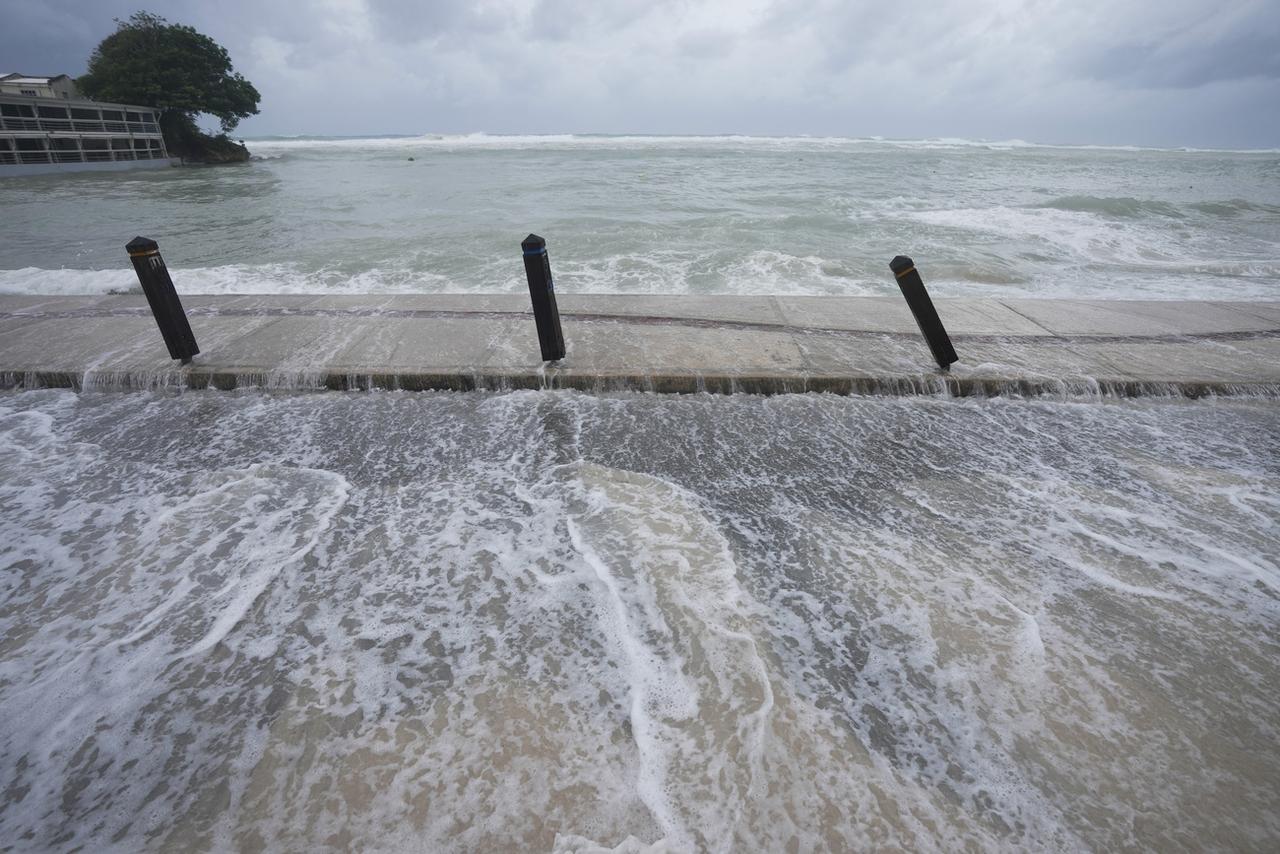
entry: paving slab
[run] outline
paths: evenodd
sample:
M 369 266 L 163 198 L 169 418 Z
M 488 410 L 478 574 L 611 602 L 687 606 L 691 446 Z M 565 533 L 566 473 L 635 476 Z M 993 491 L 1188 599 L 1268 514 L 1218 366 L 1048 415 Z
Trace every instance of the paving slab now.
M 475 367 L 512 364 L 512 355 L 523 353 L 529 361 L 537 356 L 536 329 L 531 315 L 528 319 L 453 318 L 422 320 L 400 320 L 389 323 L 387 334 L 397 341 L 389 365 L 408 366 L 414 370 L 431 370 L 442 366 Z
M 738 296 L 727 302 L 723 297 L 687 295 L 644 296 L 601 294 L 557 294 L 557 302 L 562 314 L 588 314 L 627 317 L 660 317 L 750 324 L 781 325 L 787 323 L 778 306 L 776 298 L 768 296 Z M 525 296 L 524 301 L 527 307 L 528 300 Z
M 809 374 L 824 375 L 848 374 L 852 376 L 865 377 L 881 375 L 912 375 L 933 370 L 932 359 L 923 340 L 894 335 L 833 336 L 811 333 L 793 335 L 794 342 L 802 354 L 804 370 Z
M 341 366 L 340 356 L 370 331 L 370 326 L 351 322 L 347 318 L 328 316 L 288 316 L 274 318 L 269 322 L 236 337 L 229 346 L 213 347 L 201 343 L 203 358 L 197 357 L 201 364 L 259 372 L 278 371 L 285 373 L 321 369 L 328 365 Z M 192 324 L 198 343 L 206 324 Z
M 1220 301 L 1212 304 L 1221 308 L 1243 314 L 1273 323 L 1280 323 L 1280 301 L 1238 302 L 1230 302 Z
M 1075 381 L 1086 378 L 1113 377 L 1114 373 L 1109 362 L 1102 360 L 1077 342 L 1060 338 L 1027 340 L 1019 338 L 966 342 L 959 343 L 957 353 L 961 360 L 951 367 L 954 373 L 983 377 L 1014 376 L 1034 378 L 1038 380 L 1057 378 Z
M 878 297 L 801 297 L 777 297 L 782 315 L 789 325 L 801 327 L 908 334 L 918 333 L 918 327 L 904 300 Z M 1049 336 L 1051 332 L 996 300 L 951 298 L 935 300 L 935 306 L 949 335 L 1011 335 Z
M 267 295 L 251 294 L 226 296 L 208 295 L 181 296 L 182 303 L 189 311 L 207 313 L 215 312 L 238 313 L 245 313 L 257 311 L 298 311 L 314 300 L 314 297 L 306 295 Z
M 1275 326 L 1262 319 L 1209 302 L 1196 301 L 1080 300 L 1007 299 L 1004 304 L 1026 318 L 1057 335 L 1122 336 L 1145 335 L 1202 335 L 1262 331 Z
M 1157 383 L 1251 383 L 1280 384 L 1280 361 L 1275 356 L 1254 348 L 1235 346 L 1237 342 L 1225 342 L 1211 339 L 1200 341 L 1169 341 L 1149 340 L 1136 342 L 1075 344 L 1074 349 L 1085 353 L 1104 370 L 1114 376 L 1129 380 Z
M 48 314 L 60 312 L 86 310 L 102 303 L 110 297 L 103 295 L 79 296 L 7 295 L 0 295 L 0 311 L 6 314 Z
M 0 317 L 0 334 L 3 334 L 6 330 L 13 329 L 20 329 L 31 324 L 31 319 L 19 316 L 9 316 L 5 317 Z
M 149 349 L 167 352 L 151 317 L 53 317 L 45 318 L 34 317 L 23 325 L 5 330 L 0 348 L 0 363 L 5 371 L 51 370 L 56 371 L 85 371 L 114 360 L 144 359 Z
M 1275 328 L 1275 321 L 1238 311 L 1213 301 L 1144 301 L 1133 303 L 1133 313 L 1145 319 L 1155 319 L 1174 328 L 1177 332 L 1192 335 L 1214 335 L 1261 331 Z
M 1229 342 L 1215 342 L 1219 343 L 1229 343 L 1230 348 L 1236 352 L 1248 354 L 1262 361 L 1266 361 L 1271 368 L 1280 370 L 1280 335 L 1272 336 L 1257 336 L 1246 338 L 1236 339 Z
M 579 321 L 565 326 L 567 355 L 557 367 L 575 370 L 602 371 L 628 371 L 649 373 L 669 371 L 734 373 L 756 371 L 795 372 L 803 368 L 803 357 L 791 334 L 784 330 L 768 331 L 604 322 Z M 528 367 L 540 364 L 536 348 L 536 329 L 530 320 L 529 330 L 534 347 L 521 346 L 519 338 L 512 341 L 519 355 L 505 363 L 513 367 Z
M 351 294 L 311 297 L 304 304 L 308 309 L 342 311 L 375 314 L 410 312 L 486 313 L 531 313 L 530 302 L 527 294 L 460 294 L 373 294 L 369 295 Z

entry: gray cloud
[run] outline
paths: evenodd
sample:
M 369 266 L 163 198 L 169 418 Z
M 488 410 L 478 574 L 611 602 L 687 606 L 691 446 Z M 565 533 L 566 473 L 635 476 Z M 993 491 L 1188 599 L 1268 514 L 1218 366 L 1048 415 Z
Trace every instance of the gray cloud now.
M 186 0 L 0 0 L 0 70 L 81 73 L 93 45 L 141 3 L 174 21 L 188 23 L 219 40 L 263 94 L 262 115 L 242 124 L 243 133 L 602 132 L 807 134 L 1021 138 L 1043 141 L 1249 147 L 1280 146 L 1280 111 L 1257 109 L 1280 101 L 1280 7 L 1270 0 L 1140 0 L 899 0 L 891 5 L 843 0 L 549 0 Z
M 436 2 L 422 2 L 418 0 L 378 0 L 366 4 L 378 36 L 397 43 L 410 43 L 437 39 L 453 34 L 493 32 L 504 29 L 507 25 L 496 7 L 459 0 L 440 0 Z
M 1158 88 L 1197 88 L 1213 83 L 1253 78 L 1280 80 L 1280 6 L 1267 6 L 1250 16 L 1225 27 L 1221 21 L 1211 19 L 1156 39 L 1148 38 L 1108 47 L 1088 59 L 1081 69 L 1095 78 L 1115 80 L 1131 86 Z

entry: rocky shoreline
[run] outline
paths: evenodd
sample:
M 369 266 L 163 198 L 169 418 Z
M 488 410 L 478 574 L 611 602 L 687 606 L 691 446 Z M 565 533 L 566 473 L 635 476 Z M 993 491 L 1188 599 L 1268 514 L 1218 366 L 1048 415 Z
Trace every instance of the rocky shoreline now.
M 184 164 L 214 165 L 249 162 L 250 154 L 245 144 L 234 141 L 224 134 L 215 136 L 203 134 L 182 146 L 170 146 L 170 154 L 180 158 Z

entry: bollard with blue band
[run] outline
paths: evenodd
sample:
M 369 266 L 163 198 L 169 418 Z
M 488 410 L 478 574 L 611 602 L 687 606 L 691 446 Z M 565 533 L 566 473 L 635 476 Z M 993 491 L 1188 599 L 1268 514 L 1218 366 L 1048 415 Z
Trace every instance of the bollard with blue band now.
M 897 256 L 890 263 L 890 267 L 924 338 L 941 370 L 945 372 L 958 358 L 947 333 L 928 294 L 912 259 L 906 256 Z
M 545 239 L 531 233 L 521 244 L 542 357 L 543 361 L 554 361 L 564 358 L 566 352 L 555 295 Z
M 160 253 L 156 241 L 138 235 L 125 246 L 171 357 L 185 365 L 200 351 L 177 293 Z

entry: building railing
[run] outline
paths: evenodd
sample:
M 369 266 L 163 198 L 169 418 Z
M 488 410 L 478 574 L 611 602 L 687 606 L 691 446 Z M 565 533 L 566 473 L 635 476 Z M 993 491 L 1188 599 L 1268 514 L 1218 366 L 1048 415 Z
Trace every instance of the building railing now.
M 160 134 L 159 125 L 149 122 L 132 122 L 100 120 L 33 118 L 0 117 L 0 129 L 15 131 L 30 131 L 56 133 L 74 132 L 87 133 L 123 133 Z
M 167 155 L 161 149 L 141 149 L 93 150 L 0 150 L 0 165 L 100 162 L 167 159 Z

